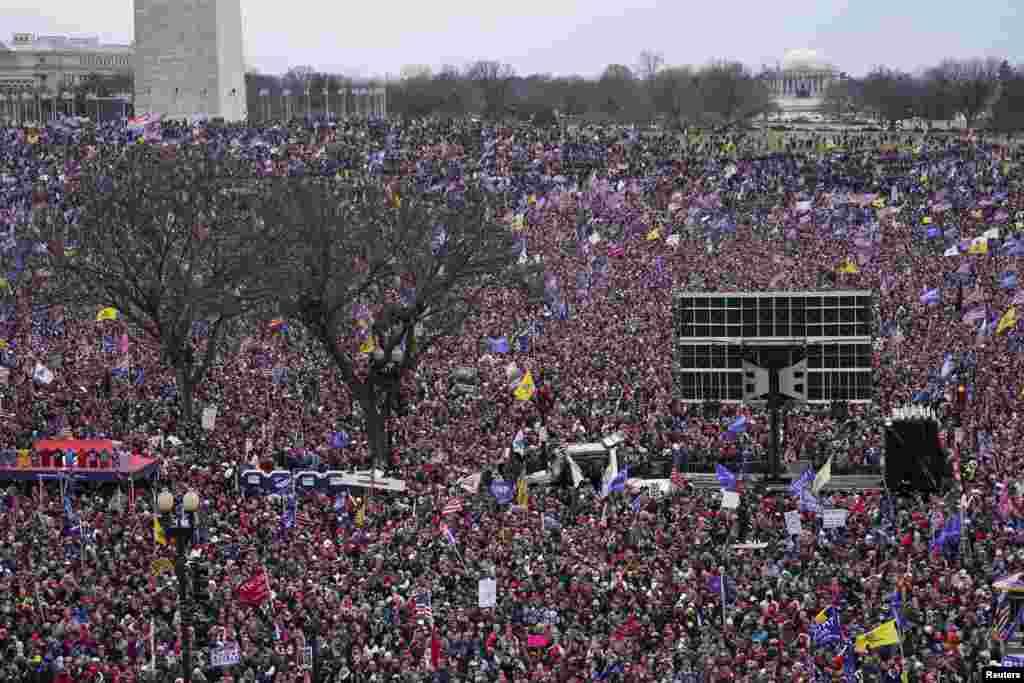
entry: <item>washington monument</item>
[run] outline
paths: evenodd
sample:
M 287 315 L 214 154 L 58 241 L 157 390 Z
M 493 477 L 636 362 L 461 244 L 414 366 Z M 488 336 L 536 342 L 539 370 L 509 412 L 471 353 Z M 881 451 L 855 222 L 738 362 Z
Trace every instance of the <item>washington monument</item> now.
M 175 119 L 204 116 L 238 122 L 247 118 L 240 0 L 134 0 L 135 78 L 135 115 L 158 114 Z

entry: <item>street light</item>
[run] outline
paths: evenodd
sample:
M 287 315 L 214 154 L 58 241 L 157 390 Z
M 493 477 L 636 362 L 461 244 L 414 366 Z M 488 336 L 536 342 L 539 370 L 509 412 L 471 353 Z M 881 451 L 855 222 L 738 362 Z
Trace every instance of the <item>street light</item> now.
M 185 494 L 182 501 L 184 516 L 178 520 L 173 514 L 175 506 L 174 496 L 165 489 L 157 498 L 157 504 L 161 517 L 161 524 L 165 534 L 173 538 L 175 543 L 175 569 L 178 585 L 179 609 L 182 633 L 182 644 L 184 683 L 191 683 L 192 669 L 191 603 L 188 577 L 186 573 L 186 554 L 194 536 L 193 516 L 199 508 L 200 501 L 197 493 L 190 491 Z

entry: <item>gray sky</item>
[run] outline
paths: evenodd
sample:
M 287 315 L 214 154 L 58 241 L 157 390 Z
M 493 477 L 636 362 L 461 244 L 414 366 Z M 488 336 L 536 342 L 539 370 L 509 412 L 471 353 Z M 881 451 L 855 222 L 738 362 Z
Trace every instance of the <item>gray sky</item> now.
M 397 75 L 404 64 L 427 64 L 436 70 L 444 63 L 463 65 L 481 57 L 511 63 L 519 74 L 537 73 L 598 75 L 608 63 L 635 65 L 642 49 L 661 51 L 669 64 L 701 64 L 716 58 L 737 59 L 754 67 L 778 61 L 788 48 L 810 48 L 841 70 L 860 76 L 879 63 L 912 71 L 950 57 L 999 56 L 1015 64 L 1023 63 L 1020 36 L 1024 34 L 1024 6 L 1020 0 L 975 0 L 965 3 L 906 0 L 706 2 L 695 5 L 674 0 L 633 0 L 627 7 L 607 0 L 519 0 L 501 3 L 476 0 L 353 2 L 318 0 L 241 0 L 247 63 L 271 74 L 300 64 L 351 75 Z M 132 0 L 0 0 L 0 41 L 10 41 L 10 33 L 97 35 L 109 43 L 132 41 Z

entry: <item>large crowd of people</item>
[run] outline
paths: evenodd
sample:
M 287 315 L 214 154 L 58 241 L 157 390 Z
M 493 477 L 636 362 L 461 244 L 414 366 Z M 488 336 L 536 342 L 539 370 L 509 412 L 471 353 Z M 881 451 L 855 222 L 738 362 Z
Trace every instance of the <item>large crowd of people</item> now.
M 76 212 L 81 165 L 102 163 L 132 144 L 166 145 L 239 158 L 255 176 L 286 174 L 380 183 L 388 172 L 415 178 L 424 193 L 472 183 L 483 187 L 568 306 L 554 312 L 516 288 L 497 292 L 459 334 L 439 341 L 402 380 L 402 410 L 389 419 L 391 461 L 373 463 L 357 405 L 333 369 L 306 341 L 300 324 L 253 329 L 248 339 L 268 360 L 258 366 L 240 354 L 219 359 L 196 394 L 197 405 L 219 407 L 212 430 L 182 421 L 172 371 L 140 331 L 111 316 L 73 316 L 31 306 L 31 282 L 12 273 L 0 280 L 0 445 L 8 468 L 38 439 L 54 436 L 114 438 L 134 453 L 159 459 L 159 481 L 135 484 L 8 483 L 0 519 L 0 681 L 112 681 L 183 680 L 183 637 L 192 642 L 192 680 L 276 681 L 622 681 L 627 682 L 966 681 L 1003 656 L 994 579 L 1024 570 L 1020 340 L 1015 307 L 1024 303 L 1016 278 L 1024 221 L 1020 148 L 981 137 L 834 133 L 690 132 L 583 125 L 574 129 L 431 120 L 404 122 L 352 119 L 259 126 L 163 123 L 143 136 L 126 125 L 65 121 L 37 129 L 0 128 L 0 231 L 5 263 L 13 262 L 40 212 Z M 672 367 L 672 292 L 837 289 L 877 292 L 874 405 L 853 405 L 842 419 L 808 406 L 788 412 L 783 445 L 786 462 L 832 463 L 834 472 L 878 471 L 884 450 L 883 419 L 896 407 L 918 402 L 935 411 L 956 478 L 948 496 L 821 489 L 817 505 L 848 510 L 845 527 L 827 529 L 806 499 L 743 482 L 738 509 L 723 508 L 720 493 L 690 486 L 678 477 L 662 496 L 593 486 L 530 486 L 510 497 L 493 482 L 518 480 L 523 455 L 620 433 L 633 461 L 668 457 L 680 473 L 722 466 L 735 473 L 764 460 L 770 439 L 765 413 L 743 404 L 722 404 L 718 416 L 676 399 Z M 208 569 L 209 599 L 188 602 L 194 634 L 182 633 L 176 578 L 161 559 L 173 559 L 173 544 L 155 543 L 156 493 L 166 488 L 177 496 L 194 490 L 202 500 L 189 562 Z M 405 493 L 352 491 L 350 496 L 245 496 L 238 473 L 257 468 L 381 471 L 408 484 Z M 895 618 L 900 642 L 864 648 L 857 637 Z M 508 364 L 530 372 L 539 389 L 521 401 L 509 389 Z M 210 653 L 225 643 L 238 643 L 239 663 L 214 668 Z M 481 579 L 494 579 L 495 601 L 481 606 Z M 821 613 L 835 616 L 835 632 L 822 636 Z M 472 391 L 452 377 L 471 367 Z M 305 669 L 304 644 L 313 646 L 315 665 Z M 799 534 L 786 521 L 790 511 L 801 513 Z M 955 521 L 965 542 L 946 542 Z M 68 505 L 81 525 L 68 534 Z M 288 368 L 287 382 L 266 368 Z M 727 433 L 744 416 L 743 434 Z

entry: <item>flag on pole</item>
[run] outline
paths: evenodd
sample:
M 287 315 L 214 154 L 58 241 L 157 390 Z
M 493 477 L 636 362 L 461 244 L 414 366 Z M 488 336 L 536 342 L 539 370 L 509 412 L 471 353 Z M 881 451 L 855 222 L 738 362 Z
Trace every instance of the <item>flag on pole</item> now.
M 815 477 L 811 487 L 811 492 L 814 496 L 831 480 L 831 468 L 832 458 L 831 455 L 819 471 Z
M 265 570 L 262 570 L 240 585 L 237 590 L 237 595 L 239 602 L 246 605 L 253 606 L 259 606 L 270 597 L 269 580 Z
M 166 534 L 158 518 L 154 517 L 153 522 L 154 540 L 156 545 L 167 545 L 167 541 Z
M 99 311 L 96 317 L 96 322 L 105 321 L 114 321 L 118 319 L 119 313 L 117 309 L 112 307 L 106 307 Z
M 431 592 L 419 593 L 415 598 L 415 612 L 416 616 L 422 618 L 433 619 L 433 615 L 431 601 Z

